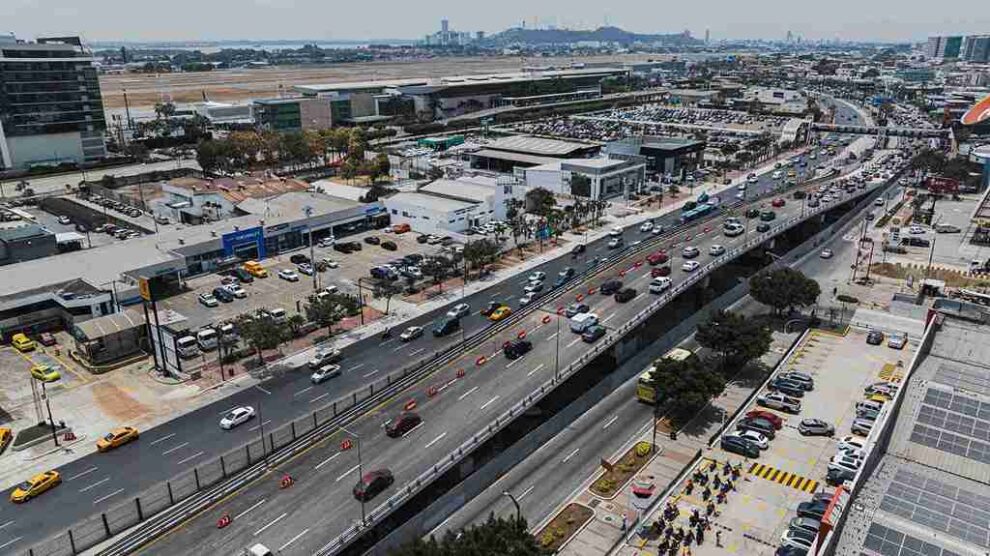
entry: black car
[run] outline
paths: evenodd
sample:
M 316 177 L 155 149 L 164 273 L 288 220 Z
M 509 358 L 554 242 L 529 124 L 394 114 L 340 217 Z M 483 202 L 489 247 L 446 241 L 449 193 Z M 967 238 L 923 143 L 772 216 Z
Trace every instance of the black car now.
M 290 262 L 294 264 L 310 263 L 309 257 L 300 253 L 290 256 Z
M 884 340 L 884 335 L 882 331 L 876 330 L 871 330 L 868 334 L 866 340 L 867 344 L 874 345 L 881 345 Z
M 605 335 L 606 331 L 605 327 L 599 325 L 595 325 L 586 329 L 581 335 L 582 340 L 587 343 L 592 343 L 596 341 Z
M 771 210 L 767 210 L 760 213 L 760 220 L 764 222 L 768 222 L 772 221 L 776 219 L 776 213 Z
M 775 390 L 792 397 L 803 398 L 805 391 L 804 386 L 794 381 L 783 379 L 778 377 L 772 380 L 768 385 L 771 390 Z
M 236 267 L 231 273 L 231 275 L 238 279 L 241 283 L 250 283 L 254 281 L 254 277 L 248 271 L 240 267 Z
M 760 456 L 760 450 L 758 446 L 751 442 L 742 438 L 728 436 L 730 437 L 723 436 L 721 440 L 721 448 L 728 452 L 738 454 L 745 457 L 756 458 Z
M 855 472 L 847 469 L 835 468 L 829 468 L 827 472 L 826 479 L 827 484 L 834 486 L 838 486 L 848 481 L 852 481 L 855 477 Z
M 586 246 L 583 244 L 576 244 L 571 250 L 571 254 L 572 256 L 576 256 L 582 254 L 586 251 Z
M 370 245 L 377 245 L 381 243 L 381 241 L 379 237 L 375 236 L 369 236 L 364 238 L 364 242 Z
M 417 244 L 418 243 L 423 244 L 427 243 L 428 239 L 428 235 L 420 235 L 416 237 Z
M 771 229 L 770 225 L 764 222 L 763 222 L 756 226 L 756 231 L 759 233 L 763 233 L 767 232 Z
M 529 340 L 521 339 L 510 342 L 503 347 L 503 353 L 507 359 L 516 359 L 532 350 L 532 344 Z
M 231 302 L 235 299 L 232 293 L 226 289 L 221 287 L 215 287 L 212 292 L 214 297 L 220 301 L 226 303 Z
M 393 484 L 394 478 L 391 472 L 386 468 L 367 472 L 355 486 L 352 492 L 355 498 L 360 501 L 369 501 Z
M 349 242 L 338 242 L 333 245 L 334 250 L 345 254 L 349 254 L 354 250 Z
M 576 302 L 568 306 L 565 311 L 565 315 L 569 318 L 573 317 L 578 314 L 583 313 L 590 311 L 590 307 L 587 303 Z
M 444 336 L 460 328 L 460 319 L 447 317 L 435 325 L 432 332 L 434 336 L 439 337 Z
M 610 280 L 603 283 L 600 287 L 600 293 L 604 295 L 611 295 L 617 292 L 622 289 L 623 285 L 622 281 L 616 280 Z
M 361 251 L 363 248 L 361 243 L 356 241 L 350 241 L 352 242 L 347 242 L 350 247 L 352 251 Z
M 625 288 L 614 294 L 614 298 L 617 302 L 622 303 L 627 302 L 635 298 L 637 294 L 636 290 L 633 288 Z
M 821 502 L 803 502 L 798 505 L 796 513 L 798 517 L 806 517 L 814 519 L 821 520 L 827 507 L 827 503 Z
M 772 422 L 762 418 L 754 417 L 748 417 L 739 421 L 736 426 L 737 430 L 751 430 L 762 434 L 771 440 L 775 438 L 775 432 L 776 430 Z
M 416 265 L 420 263 L 424 258 L 424 256 L 418 253 L 412 253 L 404 256 L 402 260 L 406 263 L 412 265 Z
M 417 413 L 409 411 L 404 411 L 387 423 L 385 427 L 386 435 L 393 438 L 400 437 L 404 435 L 422 423 L 422 419 Z
M 745 217 L 751 219 L 756 218 L 760 216 L 760 213 L 759 209 L 755 208 L 750 208 L 752 209 L 749 209 L 744 213 Z
M 785 545 L 778 547 L 774 554 L 776 556 L 807 556 L 808 550 L 804 548 L 798 546 L 792 545 Z
M 901 241 L 902 245 L 920 247 L 930 247 L 930 242 L 928 239 L 917 237 L 911 236 L 903 237 Z
M 495 301 L 491 301 L 485 308 L 480 311 L 480 314 L 487 317 L 488 316 L 500 307 L 505 304 Z
M 390 241 L 385 241 L 380 243 L 380 245 L 383 249 L 391 251 L 395 251 L 397 250 L 397 246 L 394 242 Z

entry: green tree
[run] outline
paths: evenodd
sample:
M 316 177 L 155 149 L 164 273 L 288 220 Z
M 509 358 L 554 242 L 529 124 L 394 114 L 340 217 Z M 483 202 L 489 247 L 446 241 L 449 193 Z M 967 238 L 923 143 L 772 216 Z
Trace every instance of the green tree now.
M 374 286 L 373 295 L 376 298 L 385 298 L 386 302 L 385 315 L 389 315 L 391 297 L 402 292 L 402 288 L 396 282 L 388 281 L 380 281 Z
M 727 371 L 729 366 L 738 368 L 751 360 L 761 357 L 769 350 L 772 340 L 772 335 L 769 328 L 738 313 L 720 310 L 711 314 L 708 319 L 698 324 L 695 339 L 701 346 L 711 349 L 719 354 L 723 371 Z
M 651 385 L 658 393 L 658 411 L 661 407 L 667 410 L 676 421 L 683 421 L 705 406 L 710 399 L 721 394 L 726 384 L 725 378 L 718 371 L 706 367 L 698 357 L 690 357 L 684 360 L 662 359 L 655 362 L 655 368 L 651 378 Z
M 814 304 L 820 294 L 820 287 L 816 281 L 807 277 L 799 271 L 788 267 L 783 267 L 770 270 L 761 271 L 749 279 L 750 293 L 758 302 L 771 307 L 779 314 L 784 308 L 804 307 Z
M 524 518 L 517 519 L 513 516 L 509 518 L 496 517 L 492 513 L 484 524 L 470 526 L 457 533 L 449 531 L 439 540 L 434 537 L 424 540 L 418 537 L 390 552 L 390 556 L 548 556 L 552 553 L 542 547 L 536 538 L 528 532 L 528 526 Z
M 297 337 L 300 331 L 306 322 L 306 318 L 302 315 L 297 313 L 288 317 L 286 321 L 286 325 L 292 337 Z
M 276 348 L 289 338 L 288 329 L 284 324 L 277 322 L 263 309 L 259 309 L 254 315 L 242 315 L 238 320 L 237 328 L 242 339 L 258 353 L 259 363 L 264 363 L 263 351 Z
M 546 189 L 541 187 L 536 187 L 526 192 L 526 208 L 528 212 L 545 217 L 552 211 L 556 203 L 553 193 Z
M 463 256 L 470 268 L 479 268 L 484 265 L 495 261 L 499 254 L 500 250 L 497 242 L 487 239 L 481 239 L 466 243 L 463 252 Z
M 327 329 L 327 335 L 332 337 L 332 326 L 342 318 L 345 312 L 344 296 L 340 294 L 329 294 L 321 297 L 313 296 L 310 299 L 310 303 L 305 307 L 305 311 L 307 320 Z
M 441 256 L 425 258 L 420 266 L 421 272 L 425 275 L 430 277 L 434 285 L 437 285 L 442 293 L 442 283 L 452 274 L 453 268 L 453 261 Z
M 589 198 L 591 197 L 591 179 L 583 174 L 572 174 L 570 185 L 571 194 L 575 196 Z

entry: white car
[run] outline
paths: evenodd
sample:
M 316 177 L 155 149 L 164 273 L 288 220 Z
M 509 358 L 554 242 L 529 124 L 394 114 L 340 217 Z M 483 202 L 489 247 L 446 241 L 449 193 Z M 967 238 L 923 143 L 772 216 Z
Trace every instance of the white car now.
M 820 258 L 824 259 L 828 259 L 832 258 L 834 254 L 832 250 L 827 248 L 822 250 L 820 254 Z
M 717 244 L 713 244 L 709 249 L 709 256 L 719 256 L 723 255 L 726 251 L 725 247 L 721 245 Z
M 744 431 L 738 431 L 724 435 L 730 437 L 736 437 L 747 440 L 757 445 L 762 450 L 769 448 L 769 442 L 766 436 L 756 431 L 750 430 L 746 430 Z
M 198 295 L 198 301 L 203 305 L 210 308 L 219 306 L 219 301 L 214 297 L 212 293 L 207 292 Z
M 317 348 L 313 356 L 308 363 L 309 368 L 313 369 L 317 369 L 336 360 L 341 357 L 341 351 L 336 348 Z
M 609 235 L 613 237 L 618 237 L 622 236 L 623 232 L 622 228 L 614 227 L 616 228 L 612 228 L 609 232 Z
M 313 275 L 314 271 L 313 266 L 309 263 L 301 263 L 297 265 L 298 272 L 309 276 Z
M 278 273 L 279 278 L 287 281 L 294 282 L 299 281 L 299 276 L 297 272 L 291 269 L 281 269 Z
M 843 452 L 832 457 L 828 466 L 828 469 L 834 469 L 856 473 L 860 467 L 863 461 L 848 457 Z
M 682 266 L 682 270 L 686 272 L 693 272 L 698 269 L 702 265 L 697 261 L 692 261 L 688 261 L 684 262 Z
M 339 267 L 339 263 L 336 261 L 332 259 L 328 258 L 326 258 L 322 259 L 322 261 L 326 266 L 326 267 L 331 269 L 335 269 Z
M 653 223 L 650 221 L 646 221 L 641 224 L 640 229 L 639 227 L 640 232 L 647 233 L 653 230 Z
M 66 225 L 71 224 L 71 219 L 67 216 L 59 216 L 57 220 L 61 224 Z
M 317 384 L 321 383 L 326 380 L 337 377 L 341 375 L 340 365 L 330 364 L 321 367 L 311 375 L 311 379 L 312 383 Z
M 747 181 L 750 183 L 754 183 L 752 184 L 758 183 L 759 179 L 755 174 L 752 174 L 747 177 Z
M 247 294 L 246 290 L 238 284 L 234 283 L 222 287 L 229 292 L 236 298 L 246 298 Z
M 918 225 L 912 225 L 909 229 L 909 233 L 913 235 L 918 235 L 925 234 L 926 232 L 924 228 Z
M 656 277 L 650 282 L 649 289 L 649 293 L 659 294 L 665 291 L 670 288 L 671 284 L 670 278 L 664 277 Z
M 530 282 L 543 282 L 546 278 L 546 274 L 541 271 L 535 271 L 529 275 L 528 280 Z
M 523 288 L 526 293 L 530 293 L 541 292 L 543 289 L 543 282 L 531 282 Z
M 255 416 L 255 411 L 253 407 L 249 406 L 240 406 L 231 410 L 224 415 L 220 421 L 220 427 L 225 430 L 229 430 L 246 422 Z
M 456 305 L 449 311 L 448 310 L 447 316 L 451 318 L 459 318 L 470 314 L 470 306 L 466 303 L 461 303 Z
M 520 307 L 524 307 L 530 303 L 537 298 L 541 294 L 538 292 L 530 292 L 520 297 L 519 302 Z
M 790 397 L 780 392 L 771 392 L 757 397 L 757 404 L 769 408 L 795 413 L 799 413 L 801 408 L 801 403 L 798 399 Z
M 413 340 L 423 335 L 423 328 L 419 326 L 411 326 L 406 329 L 400 334 L 400 340 L 404 342 L 408 342 Z
M 332 247 L 335 242 L 335 238 L 332 236 L 326 237 L 319 240 L 318 246 L 322 248 Z

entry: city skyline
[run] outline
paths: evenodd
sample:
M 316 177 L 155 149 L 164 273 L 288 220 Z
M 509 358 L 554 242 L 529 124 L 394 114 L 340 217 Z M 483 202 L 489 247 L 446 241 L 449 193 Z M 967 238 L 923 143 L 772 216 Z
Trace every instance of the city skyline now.
M 417 39 L 437 29 L 442 18 L 449 19 L 452 30 L 493 33 L 516 26 L 587 28 L 612 25 L 637 33 L 677 33 L 687 30 L 700 39 L 708 28 L 713 41 L 725 39 L 757 39 L 784 40 L 788 32 L 809 41 L 830 40 L 896 42 L 922 42 L 928 35 L 982 33 L 990 30 L 990 12 L 982 11 L 979 0 L 956 0 L 950 8 L 936 11 L 925 6 L 882 0 L 865 4 L 846 0 L 830 3 L 828 13 L 807 9 L 806 5 L 780 0 L 766 0 L 758 11 L 724 1 L 681 6 L 673 14 L 641 0 L 625 0 L 602 10 L 600 5 L 575 6 L 561 0 L 542 2 L 538 10 L 519 0 L 504 1 L 494 13 L 449 0 L 435 0 L 425 9 L 397 5 L 384 11 L 364 9 L 362 5 L 332 6 L 312 0 L 224 0 L 205 4 L 184 0 L 171 1 L 168 10 L 156 10 L 152 19 L 116 0 L 95 0 L 84 5 L 66 0 L 10 0 L 0 5 L 0 18 L 8 24 L 3 28 L 23 38 L 49 35 L 80 34 L 90 41 L 123 41 L 136 42 L 305 39 L 325 41 L 340 40 Z M 389 13 L 394 17 L 382 18 L 382 13 Z M 218 20 L 229 25 L 217 26 Z

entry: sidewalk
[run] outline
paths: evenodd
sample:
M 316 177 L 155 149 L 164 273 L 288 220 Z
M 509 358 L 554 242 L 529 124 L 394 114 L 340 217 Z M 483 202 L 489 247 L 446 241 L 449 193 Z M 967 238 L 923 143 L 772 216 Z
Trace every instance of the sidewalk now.
M 600 476 L 601 470 L 586 480 L 570 499 L 565 501 L 561 507 L 576 503 L 592 509 L 595 515 L 560 549 L 559 554 L 569 556 L 598 556 L 615 552 L 627 556 L 641 556 L 655 552 L 646 552 L 632 546 L 620 546 L 628 532 L 635 528 L 644 509 L 653 510 L 666 495 L 667 488 L 680 481 L 681 475 L 706 455 L 708 441 L 745 402 L 764 377 L 753 365 L 730 381 L 722 395 L 711 402 L 676 434 L 676 440 L 670 440 L 670 431 L 662 420 L 657 429 L 657 442 L 660 451 L 613 499 L 605 499 L 592 493 L 589 487 Z M 773 368 L 783 356 L 797 335 L 775 333 L 771 349 L 760 360 L 768 368 Z M 609 461 L 615 461 L 621 454 L 640 441 L 652 442 L 653 430 L 649 425 L 639 431 L 617 453 L 606 456 Z M 647 499 L 637 498 L 631 494 L 631 485 L 641 480 L 654 485 L 654 495 Z M 538 531 L 554 517 L 550 516 L 534 530 Z

